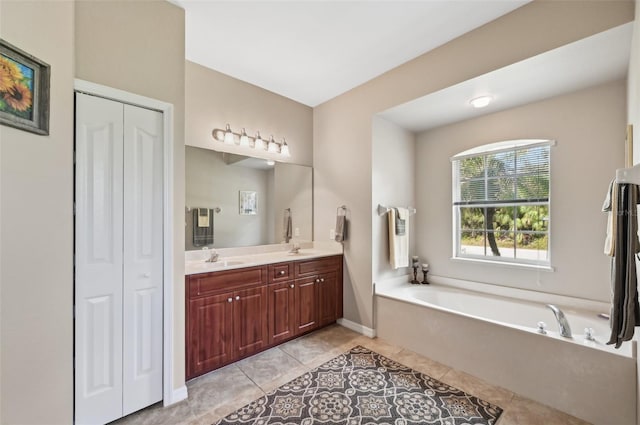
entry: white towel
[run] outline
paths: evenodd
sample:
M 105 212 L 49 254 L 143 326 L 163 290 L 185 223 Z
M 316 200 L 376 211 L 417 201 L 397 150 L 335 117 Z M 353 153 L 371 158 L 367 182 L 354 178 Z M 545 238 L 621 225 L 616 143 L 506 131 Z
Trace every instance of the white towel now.
M 389 259 L 391 266 L 395 269 L 402 267 L 408 267 L 409 265 L 409 212 L 407 208 L 397 208 L 400 218 L 405 220 L 405 233 L 402 235 L 397 235 L 395 227 L 396 225 L 396 212 L 393 208 L 388 211 L 389 235 Z
M 617 220 L 614 219 L 618 213 L 617 209 L 618 197 L 618 185 L 615 180 L 610 183 L 609 187 L 602 210 L 608 213 L 607 222 L 606 235 L 604 247 L 604 254 L 613 257 L 615 254 L 615 243 L 617 228 Z

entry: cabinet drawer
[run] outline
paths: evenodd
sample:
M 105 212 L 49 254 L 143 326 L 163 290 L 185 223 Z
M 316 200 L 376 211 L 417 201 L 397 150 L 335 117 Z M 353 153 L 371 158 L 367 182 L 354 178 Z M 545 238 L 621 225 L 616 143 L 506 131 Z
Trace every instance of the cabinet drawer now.
M 295 262 L 295 277 L 301 277 L 310 276 L 325 272 L 338 270 L 341 264 L 342 256 L 334 256 L 330 257 L 327 257 Z
M 215 272 L 203 274 L 189 275 L 188 297 L 190 298 L 207 295 L 221 291 L 263 284 L 267 284 L 267 266 L 263 267 L 255 267 Z
M 277 282 L 286 281 L 292 279 L 294 275 L 293 267 L 293 263 L 289 262 L 290 263 L 280 263 L 271 265 L 270 264 L 268 268 L 269 282 Z

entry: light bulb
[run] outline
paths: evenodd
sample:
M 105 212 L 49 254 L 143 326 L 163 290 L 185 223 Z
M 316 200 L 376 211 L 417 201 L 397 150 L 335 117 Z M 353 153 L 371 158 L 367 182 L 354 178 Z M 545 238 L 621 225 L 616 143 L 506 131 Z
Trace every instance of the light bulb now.
M 262 138 L 261 137 L 259 132 L 257 132 L 255 138 L 254 144 L 254 148 L 257 150 L 264 150 L 265 148 L 265 144 Z
M 271 160 L 267 160 L 266 163 L 268 166 L 272 166 L 275 165 L 275 161 Z
M 275 141 L 273 135 L 270 138 L 268 145 L 268 152 L 271 153 L 279 153 L 279 147 L 277 143 Z
M 290 157 L 290 154 L 288 146 L 284 138 L 283 139 L 281 146 L 281 150 L 280 151 L 281 155 L 286 157 Z
M 481 96 L 473 99 L 468 102 L 474 107 L 477 108 L 483 108 L 489 105 L 493 98 L 491 96 L 485 95 L 487 96 Z
M 234 144 L 234 136 L 230 128 L 230 125 L 228 124 L 227 123 L 224 135 L 224 143 L 227 144 Z
M 243 127 L 239 141 L 240 146 L 250 146 L 250 141 L 245 129 Z

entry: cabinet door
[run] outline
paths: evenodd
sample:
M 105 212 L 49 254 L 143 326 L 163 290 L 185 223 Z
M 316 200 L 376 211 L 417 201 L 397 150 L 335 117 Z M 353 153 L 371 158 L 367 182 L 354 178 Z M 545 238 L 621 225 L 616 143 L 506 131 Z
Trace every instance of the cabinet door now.
M 249 289 L 235 291 L 233 306 L 235 343 L 238 357 L 244 357 L 260 350 L 268 344 L 267 290 L 266 285 Z
M 320 274 L 317 284 L 318 286 L 318 306 L 319 326 L 323 326 L 336 321 L 337 317 L 337 280 L 335 272 Z
M 295 286 L 293 281 L 268 285 L 268 307 L 269 321 L 268 325 L 269 333 L 269 344 L 279 343 L 291 338 L 295 335 Z
M 317 277 L 314 276 L 296 280 L 295 287 L 296 334 L 300 334 L 314 329 L 318 327 L 317 300 Z
M 189 323 L 187 346 L 187 378 L 189 379 L 228 363 L 234 360 L 233 337 L 233 292 L 190 300 L 188 305 Z

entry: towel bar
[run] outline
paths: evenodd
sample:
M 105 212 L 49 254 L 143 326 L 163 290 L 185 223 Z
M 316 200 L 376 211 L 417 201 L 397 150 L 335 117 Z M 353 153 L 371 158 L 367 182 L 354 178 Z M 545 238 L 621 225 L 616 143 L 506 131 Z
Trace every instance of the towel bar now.
M 379 204 L 377 210 L 379 216 L 381 216 L 387 213 L 392 207 L 385 206 L 381 204 Z M 405 207 L 409 210 L 409 215 L 413 215 L 416 214 L 417 210 L 413 207 Z

